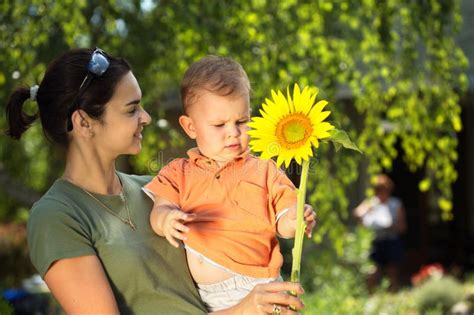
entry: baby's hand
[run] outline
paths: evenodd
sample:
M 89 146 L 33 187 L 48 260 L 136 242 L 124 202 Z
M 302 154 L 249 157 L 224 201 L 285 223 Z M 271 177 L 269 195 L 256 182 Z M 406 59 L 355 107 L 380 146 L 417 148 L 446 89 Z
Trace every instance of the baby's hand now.
M 304 216 L 304 220 L 306 224 L 305 233 L 309 238 L 311 238 L 313 229 L 316 225 L 316 220 L 317 216 L 315 211 L 313 211 L 312 207 L 309 205 L 305 205 Z
M 177 209 L 169 211 L 166 215 L 163 221 L 163 225 L 162 229 L 164 236 L 168 241 L 171 245 L 177 248 L 179 245 L 176 239 L 182 240 L 186 240 L 186 235 L 190 228 L 186 226 L 185 223 L 194 220 L 196 216 L 195 214 L 189 214 Z
M 311 206 L 307 204 L 305 204 L 304 209 L 304 219 L 306 226 L 305 230 L 305 234 L 309 237 L 313 236 L 312 235 L 312 231 L 316 224 L 316 217 L 317 217 L 315 212 Z M 289 215 L 289 219 L 293 220 L 296 226 L 296 206 L 295 206 L 291 208 L 290 209 L 288 215 Z

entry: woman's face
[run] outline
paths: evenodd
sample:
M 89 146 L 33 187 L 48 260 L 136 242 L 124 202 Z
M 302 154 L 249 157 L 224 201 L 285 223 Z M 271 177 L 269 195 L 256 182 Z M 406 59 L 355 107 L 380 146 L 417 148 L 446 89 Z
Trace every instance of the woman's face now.
M 384 201 L 390 197 L 390 191 L 387 187 L 378 185 L 376 187 L 375 185 L 375 190 L 376 196 L 380 198 L 383 202 Z
M 129 72 L 119 81 L 112 97 L 106 105 L 104 114 L 100 122 L 95 123 L 93 140 L 98 151 L 102 151 L 104 157 L 108 155 L 113 159 L 120 155 L 125 154 L 138 154 L 141 149 L 142 133 L 143 127 L 151 122 L 151 117 L 140 105 L 142 94 L 138 83 L 132 72 Z

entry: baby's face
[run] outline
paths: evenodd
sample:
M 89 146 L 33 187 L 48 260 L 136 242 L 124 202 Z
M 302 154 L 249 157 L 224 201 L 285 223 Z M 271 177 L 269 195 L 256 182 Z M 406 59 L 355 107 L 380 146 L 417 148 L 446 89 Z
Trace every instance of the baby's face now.
M 231 160 L 248 149 L 249 136 L 247 134 L 248 129 L 247 124 L 250 118 L 249 99 L 248 95 L 242 96 L 222 96 L 203 90 L 189 109 L 189 116 L 192 126 L 193 131 L 187 133 L 191 138 L 196 139 L 197 145 L 201 153 L 205 156 L 214 160 L 219 164 L 223 164 Z

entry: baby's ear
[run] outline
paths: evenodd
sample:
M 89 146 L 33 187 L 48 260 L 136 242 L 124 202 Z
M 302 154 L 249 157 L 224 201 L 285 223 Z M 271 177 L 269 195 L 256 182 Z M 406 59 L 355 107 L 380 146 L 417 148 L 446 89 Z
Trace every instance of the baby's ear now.
M 179 118 L 179 122 L 181 126 L 187 135 L 192 139 L 196 139 L 196 133 L 194 123 L 191 117 L 185 115 L 181 115 Z

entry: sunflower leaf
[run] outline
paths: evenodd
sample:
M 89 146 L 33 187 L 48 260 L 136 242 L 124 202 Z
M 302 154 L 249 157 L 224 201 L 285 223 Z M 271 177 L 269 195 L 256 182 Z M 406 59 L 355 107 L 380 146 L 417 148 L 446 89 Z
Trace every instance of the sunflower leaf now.
M 329 131 L 330 135 L 331 136 L 323 140 L 331 141 L 334 145 L 337 152 L 341 147 L 343 147 L 349 149 L 351 149 L 357 151 L 362 154 L 362 152 L 357 146 L 350 138 L 346 132 L 342 130 L 336 129 L 335 128 Z

